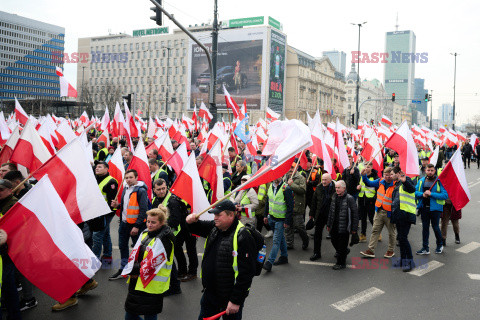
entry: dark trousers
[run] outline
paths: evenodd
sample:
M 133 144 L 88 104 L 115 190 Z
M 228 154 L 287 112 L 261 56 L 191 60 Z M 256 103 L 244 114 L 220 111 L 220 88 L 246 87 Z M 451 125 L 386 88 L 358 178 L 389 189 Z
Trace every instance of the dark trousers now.
M 441 215 L 441 211 L 428 211 L 423 208 L 421 210 L 420 208 L 421 214 L 422 223 L 423 249 L 429 249 L 429 229 L 431 223 L 436 239 L 437 248 L 443 244 L 443 239 L 439 225 Z
M 340 265 L 346 265 L 346 260 L 348 252 L 349 234 L 350 233 L 340 233 L 339 234 L 337 230 L 332 230 L 331 233 L 331 240 L 333 245 L 335 249 L 338 254 L 337 259 L 337 264 Z
M 464 166 L 466 169 L 467 163 L 468 161 L 468 168 L 470 168 L 471 155 L 467 156 L 465 155 L 463 158 Z
M 477 169 L 480 169 L 480 155 L 477 155 Z
M 226 307 L 224 306 L 212 304 L 211 299 L 208 299 L 206 296 L 208 293 L 205 291 L 203 295 L 202 294 L 201 303 L 200 301 L 201 307 L 200 314 L 198 318 L 198 320 L 202 320 L 206 317 L 210 317 L 219 313 L 223 311 L 225 311 Z M 242 315 L 243 305 L 241 305 L 238 313 L 230 315 L 225 315 L 221 318 L 224 320 L 240 320 L 242 319 Z
M 406 265 L 405 263 L 411 262 L 413 258 L 412 251 L 410 244 L 408 240 L 408 235 L 411 227 L 411 223 L 403 221 L 398 221 L 396 224 L 398 241 L 399 241 L 402 264 L 402 265 Z
M 132 229 L 134 226 L 134 224 L 129 224 L 125 222 L 121 221 L 120 220 L 120 225 L 118 230 L 119 236 L 119 248 L 121 256 L 121 266 L 120 270 L 124 268 L 128 261 L 129 255 L 129 241 L 131 237 L 133 243 L 135 244 L 137 241 L 139 236 L 143 230 L 139 230 L 138 234 L 135 236 L 131 236 L 130 233 Z
M 191 274 L 197 275 L 198 263 L 198 258 L 196 246 L 197 238 L 189 233 L 184 226 L 177 235 L 176 239 L 175 248 L 175 257 L 177 261 L 178 265 L 178 272 L 180 275 Z M 187 269 L 187 262 L 183 250 L 183 246 L 184 242 L 186 245 L 188 260 L 188 272 Z
M 180 287 L 181 282 L 182 281 L 178 280 L 178 272 L 175 261 L 172 266 L 172 269 L 170 277 L 170 286 L 168 290 L 170 290 L 173 292 L 177 292 L 182 289 Z
M 264 223 L 264 216 L 259 215 L 255 215 L 256 219 L 257 219 L 257 223 L 256 227 L 257 231 L 261 232 L 264 226 L 267 231 L 268 231 L 272 230 L 271 229 L 269 225 Z
M 13 319 L 17 320 L 21 318 L 18 293 L 15 278 L 15 267 L 12 261 L 8 258 L 3 259 L 2 286 L 1 288 L 2 298 L 4 298 L 4 302 L 7 313 L 6 320 Z M 2 319 L 2 310 L 0 307 L 0 319 Z
M 314 251 L 313 249 L 314 254 L 322 255 L 321 254 L 321 246 L 323 230 L 325 228 L 326 222 L 327 221 L 320 221 L 320 218 L 315 224 L 314 243 Z
M 358 209 L 361 222 L 361 234 L 366 235 L 367 225 L 367 217 L 373 227 L 373 220 L 375 213 L 375 204 L 376 198 L 368 198 L 364 196 L 365 197 L 359 197 L 358 204 Z

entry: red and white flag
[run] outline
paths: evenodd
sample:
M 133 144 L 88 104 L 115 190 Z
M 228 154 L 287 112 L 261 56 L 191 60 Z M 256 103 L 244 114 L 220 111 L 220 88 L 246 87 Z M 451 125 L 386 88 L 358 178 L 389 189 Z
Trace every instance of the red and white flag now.
M 173 154 L 167 161 L 169 166 L 170 165 L 177 175 L 177 176 L 181 173 L 182 169 L 186 162 L 188 158 L 187 148 L 185 143 L 182 143 Z
M 111 176 L 116 179 L 118 183 L 118 187 L 120 191 L 118 193 L 118 201 L 122 200 L 121 199 L 122 191 L 123 187 L 122 183 L 124 178 L 125 172 L 125 170 L 123 162 L 123 158 L 121 154 L 121 147 L 117 147 L 108 164 L 109 165 L 109 169 L 108 169 L 110 176 Z
M 337 116 L 335 128 L 335 148 L 336 154 L 335 154 L 340 172 L 341 173 L 342 173 L 344 169 L 348 168 L 350 165 L 350 163 L 348 159 L 348 153 L 347 153 L 342 133 L 342 129 L 345 127 L 340 124 L 340 122 Z
M 211 122 L 211 121 L 213 118 L 213 116 L 203 102 L 202 101 L 199 111 L 198 115 L 201 119 L 202 118 L 209 120 L 206 122 Z
M 152 180 L 149 167 L 148 159 L 144 145 L 142 139 L 139 139 L 138 143 L 131 161 L 127 169 L 135 169 L 138 174 L 138 181 L 142 181 L 147 185 L 149 199 L 152 199 Z
M 240 113 L 239 107 L 226 89 L 224 85 L 223 84 L 223 89 L 225 97 L 225 99 L 227 107 L 231 109 L 234 116 L 234 118 L 238 118 Z
M 134 119 L 131 114 L 128 106 L 125 100 L 124 99 L 125 117 L 126 126 L 129 126 L 129 133 L 130 137 L 139 137 L 139 131 L 136 124 Z
M 21 106 L 16 97 L 15 100 L 15 119 L 20 122 L 23 126 L 25 126 L 29 118 L 27 113 L 25 111 Z
M 60 67 L 56 66 L 56 75 L 60 77 L 64 76 L 63 71 Z
M 326 144 L 325 142 L 324 133 L 321 127 L 321 123 L 319 118 L 318 121 L 314 117 L 313 122 L 313 128 L 311 132 L 311 136 L 313 144 L 309 149 L 312 152 L 318 156 L 316 157 L 323 159 L 324 163 L 324 168 L 329 174 L 334 172 L 332 161 L 331 162 L 332 155 L 330 155 Z
M 471 197 L 462 161 L 460 149 L 458 149 L 454 154 L 441 173 L 438 178 L 441 182 L 448 194 L 449 198 L 456 210 L 460 210 L 470 201 Z
M 33 122 L 29 120 L 25 126 L 16 145 L 14 149 L 10 160 L 16 163 L 24 166 L 30 170 L 32 173 L 48 160 L 51 156 L 49 151 L 43 142 L 38 132 L 34 127 Z
M 221 160 L 222 156 L 222 152 L 220 140 L 217 140 L 212 148 L 209 153 L 204 156 L 204 159 L 198 168 L 199 176 L 208 182 L 209 182 L 212 193 L 212 197 L 211 202 L 213 203 L 224 196 L 223 179 L 222 161 Z
M 439 153 L 439 146 L 436 146 L 435 150 L 432 153 L 429 158 L 429 163 L 435 165 L 437 164 Z
M 18 141 L 20 137 L 20 135 L 19 126 L 17 125 L 10 136 L 0 152 L 0 163 L 2 164 L 8 162 Z
M 66 207 L 73 221 L 77 224 L 107 214 L 111 211 L 100 191 L 91 166 L 86 157 L 86 149 L 79 138 L 74 140 L 60 150 L 35 172 L 33 172 L 33 176 L 38 180 L 48 174 L 49 178 Z
M 108 131 L 108 128 L 110 123 L 110 119 L 109 114 L 108 107 L 106 107 L 105 110 L 104 116 L 102 117 L 101 122 L 100 130 L 103 131 Z
M 392 149 L 399 154 L 400 162 L 400 167 L 405 174 L 410 177 L 414 177 L 419 175 L 419 162 L 417 149 L 407 122 L 408 121 L 404 121 L 397 130 L 396 130 L 385 144 L 385 147 Z
M 207 198 L 202 185 L 196 163 L 195 155 L 193 152 L 188 158 L 181 172 L 178 176 L 171 188 L 170 191 L 181 199 L 187 202 L 191 207 L 193 213 L 200 213 L 210 205 Z M 199 218 L 202 220 L 213 220 L 213 214 L 205 213 Z
M 99 138 L 98 138 L 97 142 L 103 141 L 105 143 L 105 147 L 108 148 L 110 145 L 109 135 L 108 131 L 103 131 Z
M 0 228 L 6 231 L 8 235 L 8 254 L 19 271 L 35 286 L 54 299 L 62 303 L 67 300 L 94 275 L 101 265 L 100 262 L 85 243 L 82 232 L 75 224 L 70 217 L 67 209 L 57 193 L 49 178 L 45 176 L 25 195 L 14 205 L 0 221 Z
M 70 126 L 67 121 L 63 121 L 57 128 L 55 131 L 56 135 L 58 138 L 58 142 L 56 146 L 55 146 L 58 150 L 65 146 L 67 144 L 74 140 L 77 137 Z
M 266 118 L 269 119 L 271 120 L 269 121 L 274 121 L 279 119 L 280 118 L 280 114 L 277 113 L 272 110 L 268 107 L 266 107 Z
M 64 76 L 60 76 L 59 78 L 60 84 L 60 97 L 77 97 L 77 90 L 66 80 Z
M 389 126 L 391 126 L 393 123 L 387 116 L 383 115 L 382 116 L 381 121 Z
M 0 111 L 0 145 L 3 146 L 9 138 L 11 134 L 11 130 L 8 126 L 5 120 L 4 116 L 3 111 Z
M 371 130 L 372 133 L 365 144 L 365 146 L 361 154 L 364 159 L 368 161 L 372 162 L 372 166 L 378 173 L 379 177 L 383 176 L 381 173 L 383 170 L 383 156 L 381 151 L 382 147 L 376 135 L 375 131 Z

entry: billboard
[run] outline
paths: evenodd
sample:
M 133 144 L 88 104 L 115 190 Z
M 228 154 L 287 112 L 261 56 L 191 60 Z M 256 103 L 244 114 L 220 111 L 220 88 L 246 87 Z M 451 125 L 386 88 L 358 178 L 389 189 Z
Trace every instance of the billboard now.
M 283 114 L 284 96 L 285 72 L 286 64 L 285 58 L 286 44 L 286 36 L 272 29 L 271 31 L 270 54 L 269 92 L 269 108 L 278 113 Z
M 224 85 L 239 106 L 246 100 L 248 110 L 261 110 L 265 103 L 266 65 L 267 46 L 266 41 L 268 29 L 264 27 L 255 28 L 220 30 L 218 40 L 217 73 L 216 104 L 219 110 L 226 109 L 226 105 L 222 87 Z M 203 102 L 208 105 L 208 98 L 210 79 L 207 60 L 204 51 L 191 40 L 190 45 L 190 62 L 189 83 L 187 94 L 190 108 L 193 109 L 194 105 L 198 106 Z M 211 33 L 196 34 L 197 38 L 203 40 L 204 45 L 211 51 Z

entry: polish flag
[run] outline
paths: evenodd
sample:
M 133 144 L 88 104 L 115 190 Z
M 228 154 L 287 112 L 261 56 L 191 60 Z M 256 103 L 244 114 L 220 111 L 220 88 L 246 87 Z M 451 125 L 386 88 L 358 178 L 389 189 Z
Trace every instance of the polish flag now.
M 60 82 L 60 97 L 77 97 L 77 90 L 66 80 L 64 76 L 60 76 L 59 78 Z
M 379 177 L 383 176 L 382 175 L 383 167 L 383 155 L 381 151 L 382 147 L 381 143 L 379 141 L 375 131 L 371 130 L 372 133 L 365 144 L 365 146 L 361 153 L 362 157 L 368 162 L 372 162 L 372 166 L 378 173 Z
M 125 122 L 128 127 L 129 125 L 129 133 L 130 137 L 139 137 L 139 131 L 135 123 L 135 121 L 131 114 L 127 104 L 126 101 L 127 100 L 124 100 L 125 116 Z
M 187 202 L 191 207 L 193 213 L 200 213 L 210 205 L 207 198 L 202 185 L 196 163 L 195 155 L 192 153 L 188 158 L 181 172 L 178 176 L 171 188 L 170 191 L 181 199 Z M 207 212 L 200 217 L 201 220 L 213 220 L 213 214 Z
M 223 179 L 222 161 L 221 160 L 222 156 L 222 152 L 220 140 L 217 141 L 212 148 L 209 153 L 205 155 L 204 159 L 198 168 L 199 176 L 209 182 L 212 193 L 212 204 L 224 196 Z
M 313 144 L 309 128 L 301 121 L 294 119 L 292 120 L 276 121 L 269 124 L 269 139 L 265 146 L 262 154 L 266 156 L 270 156 L 268 161 L 252 176 L 250 180 L 243 184 L 233 191 L 244 190 L 264 184 L 272 181 L 283 176 L 290 169 L 296 154 L 309 147 Z
M 469 143 L 470 143 L 475 153 L 475 149 L 479 142 L 479 140 L 475 134 L 472 134 L 470 137 Z M 0 120 L 1 122 L 1 118 Z
M 381 121 L 389 126 L 391 126 L 393 123 L 387 116 L 383 115 L 382 116 Z
M 451 201 L 456 210 L 460 210 L 471 200 L 471 195 L 469 190 L 461 156 L 461 152 L 458 148 L 441 173 L 438 178 L 441 182 L 446 190 Z
M 100 191 L 91 166 L 86 157 L 86 148 L 83 144 L 80 139 L 75 139 L 60 150 L 36 171 L 32 173 L 35 179 L 39 180 L 44 176 L 48 174 L 49 178 L 66 207 L 73 221 L 77 224 L 107 214 L 111 211 Z
M 109 114 L 108 107 L 106 107 L 105 110 L 104 116 L 102 117 L 101 122 L 100 130 L 102 131 L 106 131 L 108 128 L 110 123 L 110 119 Z
M 0 145 L 3 146 L 9 138 L 11 134 L 11 131 L 6 122 L 4 116 L 3 111 L 0 111 Z
M 201 119 L 202 118 L 209 120 L 206 122 L 210 123 L 213 118 L 213 116 L 203 102 L 202 101 L 199 111 L 198 115 Z
M 240 113 L 238 105 L 236 103 L 229 93 L 226 89 L 224 85 L 223 84 L 223 89 L 225 97 L 225 99 L 227 107 L 231 109 L 234 116 L 234 118 L 238 118 Z
M 281 115 L 275 112 L 268 107 L 266 107 L 266 118 L 273 122 L 274 121 L 279 119 Z
M 152 180 L 148 163 L 148 159 L 142 139 L 139 139 L 138 143 L 136 148 L 132 159 L 127 169 L 135 169 L 138 174 L 138 180 L 144 182 L 147 186 L 149 199 L 152 199 Z
M 14 149 L 20 137 L 20 132 L 18 124 L 8 139 L 0 152 L 0 164 L 7 163 L 10 159 Z
M 29 118 L 27 114 L 21 106 L 16 97 L 15 99 L 15 119 L 20 122 L 23 126 L 25 126 Z
M 83 124 L 87 124 L 88 126 L 88 115 L 86 111 L 83 111 L 83 112 L 79 119 Z
M 57 128 L 55 131 L 56 136 L 58 137 L 58 141 L 57 145 L 54 146 L 59 150 L 67 144 L 74 140 L 76 137 L 75 133 L 73 131 L 67 121 L 63 121 Z
M 110 145 L 109 135 L 107 130 L 105 130 L 105 132 L 104 130 L 98 139 L 97 142 L 103 141 L 105 143 L 105 147 L 108 148 Z
M 167 133 L 164 133 L 145 149 L 147 153 L 152 149 L 156 149 L 161 156 L 163 161 L 165 161 L 171 157 L 174 153 L 175 152 L 171 143 L 171 141 Z
M 320 119 L 316 120 L 314 118 L 313 128 L 311 132 L 311 136 L 313 145 L 308 149 L 315 154 L 320 158 L 324 160 L 324 168 L 328 173 L 333 173 L 333 165 L 331 160 L 331 156 L 328 151 L 327 145 L 326 145 L 323 131 L 321 128 L 321 124 Z
M 55 154 L 55 148 L 52 139 L 51 129 L 46 122 L 47 121 L 43 121 L 43 122 L 39 129 L 37 130 L 40 137 L 42 141 L 47 148 L 50 154 L 51 155 Z
M 64 76 L 63 71 L 60 67 L 56 66 L 56 75 L 60 77 Z
M 157 127 L 157 126 L 151 117 L 149 119 L 147 133 L 147 138 L 153 138 L 155 134 Z
M 35 286 L 54 299 L 62 303 L 66 301 L 96 273 L 101 265 L 99 261 L 84 241 L 82 232 L 71 219 L 66 208 L 49 179 L 47 175 L 14 205 L 0 221 L 0 228 L 6 231 L 8 235 L 8 254 L 20 272 Z
M 429 163 L 435 165 L 436 165 L 438 161 L 439 151 L 439 146 L 437 145 L 434 151 L 430 156 L 429 159 Z
M 458 144 L 459 141 L 456 135 L 457 134 L 453 134 L 448 130 L 446 130 L 445 133 L 445 138 L 446 138 L 445 142 L 448 147 L 452 147 Z
M 348 159 L 348 155 L 346 149 L 344 141 L 342 134 L 342 127 L 339 121 L 338 116 L 336 120 L 335 133 L 335 150 L 336 152 L 335 157 L 337 160 L 340 172 L 343 172 L 344 169 L 349 167 L 350 163 Z
M 123 162 L 123 158 L 121 154 L 121 147 L 117 147 L 108 164 L 109 164 L 109 169 L 108 169 L 110 176 L 111 176 L 117 180 L 119 189 L 118 195 L 118 201 L 121 201 L 122 190 L 119 190 L 124 188 L 123 187 L 123 181 L 125 173 L 125 170 Z
M 173 139 L 176 134 L 177 134 L 178 130 L 179 130 L 178 125 L 176 122 L 173 122 L 168 129 L 168 133 L 170 138 Z
M 10 160 L 24 166 L 30 170 L 30 172 L 34 172 L 37 169 L 49 159 L 52 156 L 43 142 L 39 134 L 35 129 L 32 121 L 27 121 L 27 122 L 14 149 Z
M 396 131 L 392 135 L 389 140 L 385 143 L 385 147 L 392 149 L 398 153 L 400 158 L 400 166 L 402 170 L 406 175 L 410 177 L 414 177 L 419 175 L 419 165 L 418 153 L 410 130 L 408 126 L 407 121 L 404 121 Z
M 194 110 L 192 114 L 192 119 L 194 122 L 194 130 L 197 131 L 198 129 L 198 121 L 197 116 L 196 105 L 194 105 Z
M 187 149 L 185 143 L 182 143 L 173 154 L 167 161 L 168 163 L 176 173 L 178 177 L 179 176 L 181 172 L 183 167 L 187 161 L 188 157 Z

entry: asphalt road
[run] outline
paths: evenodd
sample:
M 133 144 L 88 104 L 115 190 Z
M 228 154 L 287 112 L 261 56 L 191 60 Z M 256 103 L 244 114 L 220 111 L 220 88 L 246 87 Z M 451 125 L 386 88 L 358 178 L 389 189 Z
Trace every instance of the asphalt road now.
M 431 254 L 427 256 L 415 256 L 423 266 L 411 273 L 405 273 L 386 264 L 381 268 L 332 270 L 334 250 L 329 240 L 323 240 L 322 257 L 318 264 L 308 264 L 313 248 L 313 240 L 308 250 L 302 251 L 300 238 L 296 235 L 295 250 L 289 250 L 289 264 L 276 267 L 268 274 L 263 273 L 255 278 L 244 309 L 244 319 L 394 319 L 479 319 L 478 308 L 480 301 L 480 252 L 479 221 L 477 209 L 480 205 L 480 170 L 476 170 L 476 163 L 472 163 L 472 169 L 466 170 L 472 197 L 471 202 L 464 208 L 460 226 L 461 244 L 455 244 L 453 230 L 449 225 L 447 244 L 443 254 L 434 254 L 435 239 L 431 228 L 430 237 Z M 24 319 L 66 319 L 70 320 L 91 319 L 123 319 L 127 286 L 124 280 L 108 281 L 108 276 L 116 270 L 99 270 L 95 278 L 100 283 L 96 289 L 79 298 L 78 305 L 58 313 L 52 313 L 51 306 L 56 302 L 38 290 L 34 290 L 39 303 L 36 308 L 23 312 Z M 183 294 L 164 299 L 164 310 L 158 319 L 197 319 L 201 294 L 201 279 L 182 284 Z M 416 225 L 412 227 L 409 238 L 414 251 L 420 249 L 422 240 L 420 218 Z M 386 252 L 388 232 L 384 229 L 382 233 L 384 241 L 379 243 L 376 252 L 378 259 Z M 360 257 L 359 252 L 367 247 L 363 242 L 353 247 L 346 263 L 351 264 L 353 258 Z M 116 233 L 118 220 L 113 220 L 112 227 L 113 245 L 118 245 Z M 197 243 L 199 252 L 203 251 L 203 239 Z M 119 258 L 119 252 L 117 248 L 114 252 L 114 258 Z M 372 229 L 370 224 L 366 232 L 368 238 Z M 395 254 L 400 255 L 398 246 Z M 271 247 L 271 239 L 266 243 Z

